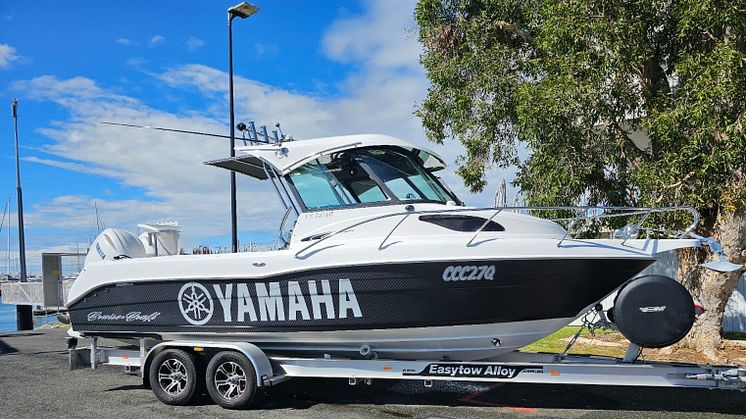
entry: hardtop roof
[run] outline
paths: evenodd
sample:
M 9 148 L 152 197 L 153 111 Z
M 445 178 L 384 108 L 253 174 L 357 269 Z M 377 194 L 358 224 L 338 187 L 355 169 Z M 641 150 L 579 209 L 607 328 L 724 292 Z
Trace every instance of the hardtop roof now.
M 288 141 L 277 144 L 260 144 L 241 146 L 234 148 L 239 156 L 205 162 L 205 164 L 224 168 L 235 171 L 260 179 L 268 179 L 264 167 L 265 162 L 281 175 L 284 175 L 308 162 L 327 154 L 356 148 L 371 147 L 397 147 L 409 150 L 424 151 L 435 159 L 427 165 L 428 170 L 435 171 L 445 168 L 446 164 L 442 157 L 427 149 L 401 139 L 387 135 L 375 134 L 357 134 L 350 135 Z

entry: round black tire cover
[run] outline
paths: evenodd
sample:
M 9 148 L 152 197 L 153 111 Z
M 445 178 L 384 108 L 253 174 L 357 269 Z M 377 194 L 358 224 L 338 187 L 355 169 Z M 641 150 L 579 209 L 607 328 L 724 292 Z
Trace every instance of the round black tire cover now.
M 613 312 L 613 318 L 622 334 L 631 342 L 645 348 L 659 348 L 671 345 L 682 339 L 690 330 L 695 320 L 695 309 L 693 300 L 689 292 L 677 281 L 668 277 L 656 275 L 650 275 L 634 279 L 625 285 L 619 292 L 615 300 Z

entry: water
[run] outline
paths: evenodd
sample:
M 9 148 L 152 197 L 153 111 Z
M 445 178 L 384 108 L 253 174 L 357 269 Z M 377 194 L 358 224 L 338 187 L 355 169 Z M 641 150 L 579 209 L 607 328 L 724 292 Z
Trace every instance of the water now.
M 16 305 L 2 304 L 2 299 L 0 296 L 0 332 L 12 332 L 17 330 L 16 325 Z M 56 315 L 50 315 L 46 316 L 34 316 L 34 328 L 39 327 L 44 324 L 53 324 L 58 322 Z
M 2 304 L 1 299 L 0 300 L 0 332 L 16 331 L 16 309 L 14 305 Z

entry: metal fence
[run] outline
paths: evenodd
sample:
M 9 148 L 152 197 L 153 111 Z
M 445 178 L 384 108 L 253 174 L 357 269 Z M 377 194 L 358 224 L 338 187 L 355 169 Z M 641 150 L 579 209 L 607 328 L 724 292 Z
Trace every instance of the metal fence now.
M 22 305 L 45 306 L 49 308 L 57 308 L 57 304 L 51 305 L 45 304 L 44 291 L 44 286 L 43 282 L 11 282 L 1 284 L 2 300 L 4 304 Z M 64 280 L 60 282 L 61 290 L 61 299 L 59 307 L 62 307 L 67 301 L 67 297 L 69 294 L 69 290 L 74 280 Z
M 239 246 L 238 251 L 242 253 L 245 252 L 262 252 L 279 250 L 285 246 L 282 243 L 276 241 L 272 242 L 250 242 Z M 232 248 L 230 245 L 212 246 L 204 246 L 200 245 L 195 247 L 188 253 L 193 254 L 217 254 L 232 253 Z

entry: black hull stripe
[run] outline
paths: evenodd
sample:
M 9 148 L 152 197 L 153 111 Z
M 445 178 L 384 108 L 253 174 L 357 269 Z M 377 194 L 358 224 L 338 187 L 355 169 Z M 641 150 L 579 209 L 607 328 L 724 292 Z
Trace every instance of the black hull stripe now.
M 135 282 L 127 286 L 106 285 L 92 291 L 69 307 L 72 323 L 75 330 L 87 333 L 133 331 L 144 334 L 203 332 L 224 333 L 321 331 L 423 327 L 498 323 L 573 317 L 586 307 L 602 299 L 654 261 L 641 259 L 546 259 L 542 260 L 501 260 L 468 262 L 404 263 L 332 268 L 278 275 L 273 278 L 225 280 L 184 280 Z M 190 311 L 184 315 L 185 301 L 179 299 L 179 293 L 185 283 L 198 282 L 197 296 L 208 294 L 203 303 L 210 311 L 210 318 L 202 324 L 191 324 L 187 317 L 201 321 L 208 317 L 207 312 Z M 270 290 L 270 283 L 277 283 L 280 297 L 274 301 L 283 307 L 275 312 L 276 320 L 261 321 L 256 284 Z M 494 267 L 494 279 L 444 281 L 444 271 L 454 266 Z M 324 304 L 318 305 L 315 320 L 310 285 L 314 284 L 320 294 L 324 282 L 328 283 L 333 299 L 331 317 Z M 302 296 L 295 299 L 295 308 L 305 306 L 309 319 L 303 319 L 302 309 L 291 312 L 290 281 L 297 282 Z M 251 304 L 257 320 L 251 321 L 251 312 L 245 312 L 242 319 L 239 315 L 239 303 Z M 355 312 L 345 291 L 345 279 L 352 289 L 359 311 Z M 250 293 L 248 302 L 237 298 L 238 284 L 243 284 Z M 215 286 L 224 294 L 231 287 L 231 299 L 220 303 Z M 223 309 L 224 304 L 229 307 L 229 322 Z

